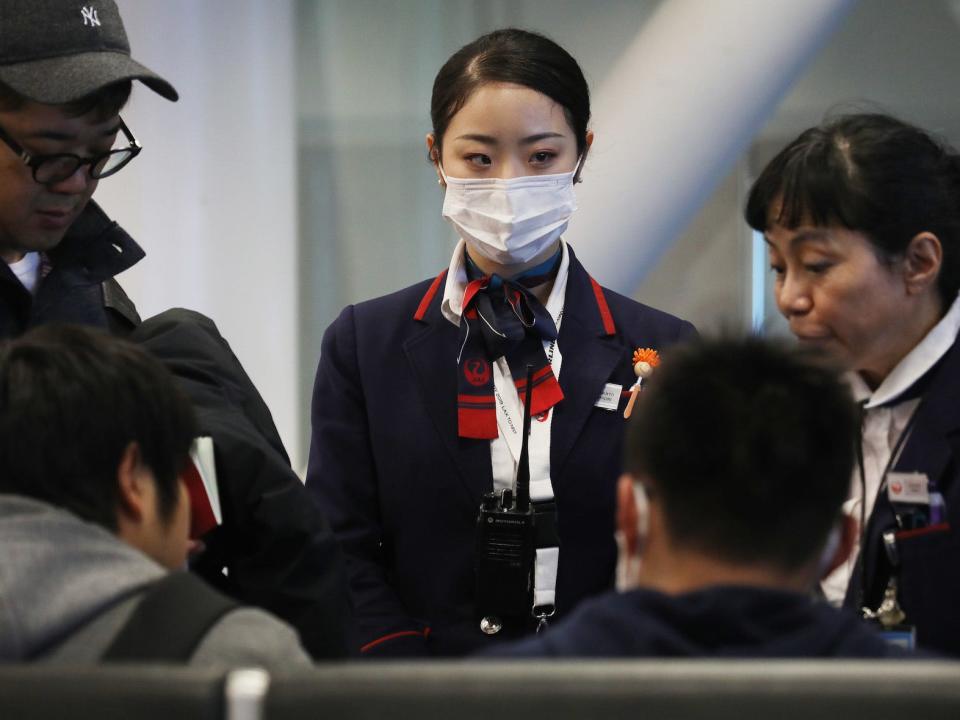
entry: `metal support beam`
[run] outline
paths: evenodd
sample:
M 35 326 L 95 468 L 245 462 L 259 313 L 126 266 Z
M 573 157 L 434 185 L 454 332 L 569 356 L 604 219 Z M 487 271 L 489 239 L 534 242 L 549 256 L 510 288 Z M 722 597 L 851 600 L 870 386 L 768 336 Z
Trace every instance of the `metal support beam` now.
M 591 272 L 605 284 L 629 295 L 653 267 L 737 160 L 803 70 L 853 6 L 856 0 L 737 0 L 731 3 L 714 0 L 667 0 L 643 27 L 610 75 L 596 88 L 593 112 L 596 137 L 578 193 L 579 210 L 567 235 Z

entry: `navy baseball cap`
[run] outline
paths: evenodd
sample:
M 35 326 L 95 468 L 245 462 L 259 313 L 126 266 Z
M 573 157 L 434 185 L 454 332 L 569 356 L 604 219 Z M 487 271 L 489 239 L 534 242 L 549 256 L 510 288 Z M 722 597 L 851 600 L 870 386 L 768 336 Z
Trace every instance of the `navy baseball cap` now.
M 41 103 L 58 105 L 76 101 L 117 81 L 138 80 L 165 98 L 175 102 L 179 95 L 170 83 L 131 58 L 129 44 L 115 0 L 0 0 L 0 81 L 25 98 Z

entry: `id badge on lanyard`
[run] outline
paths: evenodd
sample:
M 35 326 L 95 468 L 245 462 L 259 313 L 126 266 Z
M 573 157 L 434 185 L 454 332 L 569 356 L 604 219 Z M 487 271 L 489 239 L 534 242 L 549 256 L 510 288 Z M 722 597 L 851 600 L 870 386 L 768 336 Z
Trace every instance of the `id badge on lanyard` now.
M 552 408 L 546 412 L 531 419 L 530 456 L 531 499 L 535 502 L 553 500 L 554 496 L 550 474 L 550 447 L 553 413 Z M 515 468 L 519 460 L 522 443 L 521 433 L 523 412 L 517 392 L 501 392 L 502 388 L 512 389 L 499 361 L 494 366 L 494 391 L 499 434 L 506 444 Z M 562 357 L 555 340 L 545 344 L 545 352 L 554 376 L 559 378 L 562 362 Z M 555 320 L 558 332 L 563 314 L 562 308 Z M 512 484 L 512 477 L 506 479 Z
M 908 473 L 890 472 L 885 479 L 887 496 L 895 514 L 897 529 L 883 533 L 884 550 L 891 569 L 891 573 L 883 600 L 872 616 L 881 624 L 883 638 L 890 644 L 911 650 L 916 646 L 916 629 L 900 605 L 898 597 L 898 587 L 901 563 L 899 542 L 914 536 L 944 529 L 945 507 L 943 498 L 926 474 L 917 472 Z
M 910 650 L 914 650 L 916 643 L 916 628 L 909 620 L 899 601 L 899 588 L 901 561 L 899 543 L 901 539 L 917 532 L 922 532 L 943 522 L 945 511 L 943 498 L 926 474 L 919 472 L 895 472 L 891 469 L 896 466 L 912 430 L 919 408 L 917 408 L 898 439 L 883 474 L 878 493 L 885 493 L 895 516 L 896 526 L 882 533 L 883 550 L 890 568 L 890 574 L 880 604 L 874 609 L 866 607 L 862 609 L 864 618 L 879 624 L 882 636 L 889 644 Z
M 531 500 L 535 503 L 552 503 L 554 495 L 550 473 L 550 446 L 553 412 L 553 407 L 545 413 L 532 418 L 529 451 Z M 495 403 L 500 436 L 505 442 L 515 466 L 519 460 L 522 444 L 522 409 L 517 392 L 501 392 L 501 388 L 507 388 L 511 385 L 498 362 L 494 366 Z M 535 559 L 533 615 L 539 620 L 538 631 L 546 625 L 546 621 L 553 613 L 555 605 L 555 593 L 559 554 L 559 546 L 542 546 L 538 543 Z M 562 362 L 562 358 L 555 340 L 545 344 L 545 352 L 555 377 L 559 377 Z M 558 330 L 563 313 L 562 308 L 555 320 Z
M 912 648 L 915 629 L 906 623 L 906 615 L 899 603 L 898 590 L 900 561 L 895 528 L 884 532 L 882 536 L 883 550 L 889 562 L 890 574 L 880 604 L 874 609 L 864 604 L 861 609 L 864 619 L 878 624 L 886 639 L 894 644 L 902 645 L 908 640 Z M 918 500 L 928 497 L 927 476 L 917 473 L 900 473 L 890 471 L 896 466 L 913 426 L 916 415 L 916 410 L 897 440 L 881 476 L 877 494 L 886 492 L 896 515 L 898 527 L 902 521 L 897 507 L 900 501 L 908 498 Z M 861 479 L 861 487 L 865 489 L 865 482 L 862 453 L 858 450 Z M 861 598 L 865 600 L 866 590 L 866 571 L 861 570 L 863 585 L 860 590 Z M 861 540 L 861 563 L 865 549 Z M 867 529 L 865 524 L 860 531 L 865 534 Z

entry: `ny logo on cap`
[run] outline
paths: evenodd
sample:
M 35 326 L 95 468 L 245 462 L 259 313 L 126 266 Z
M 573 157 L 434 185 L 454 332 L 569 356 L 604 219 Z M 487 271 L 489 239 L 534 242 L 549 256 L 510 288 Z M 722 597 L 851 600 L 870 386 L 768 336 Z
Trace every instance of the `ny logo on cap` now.
M 101 23 L 98 17 L 97 9 L 92 6 L 85 6 L 81 8 L 81 12 L 84 22 L 84 26 L 97 27 L 101 26 Z

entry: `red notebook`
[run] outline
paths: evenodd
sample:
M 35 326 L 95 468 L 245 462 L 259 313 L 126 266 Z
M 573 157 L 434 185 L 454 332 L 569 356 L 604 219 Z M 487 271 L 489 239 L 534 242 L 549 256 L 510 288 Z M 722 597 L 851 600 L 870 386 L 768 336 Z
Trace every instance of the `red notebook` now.
M 216 474 L 213 440 L 209 437 L 197 437 L 190 451 L 191 462 L 183 475 L 191 501 L 191 518 L 190 539 L 198 539 L 222 523 L 222 516 Z

